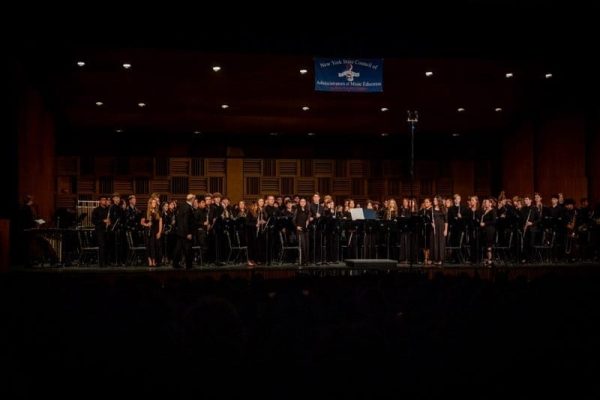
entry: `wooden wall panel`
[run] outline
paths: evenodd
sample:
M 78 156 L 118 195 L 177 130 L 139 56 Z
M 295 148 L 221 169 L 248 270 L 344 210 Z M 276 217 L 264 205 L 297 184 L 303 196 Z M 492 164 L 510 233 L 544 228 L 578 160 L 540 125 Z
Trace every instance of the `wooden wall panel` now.
M 589 196 L 594 203 L 600 203 L 600 116 L 599 118 L 600 109 L 598 109 L 594 115 L 594 119 L 588 127 L 587 156 L 588 163 L 587 168 L 588 172 Z
M 535 161 L 535 191 L 540 192 L 544 198 L 544 202 L 549 202 L 551 193 L 562 192 L 568 197 L 578 198 L 587 196 L 587 184 L 585 152 L 586 136 L 584 120 L 583 116 L 566 116 L 559 119 L 550 119 L 542 125 L 536 136 L 534 145 Z
M 26 88 L 23 100 L 18 128 L 18 188 L 19 200 L 27 194 L 34 195 L 34 201 L 37 205 L 39 216 L 45 220 L 50 221 L 54 213 L 57 176 L 56 171 L 55 140 L 55 125 L 53 116 L 46 110 L 40 95 L 31 88 Z
M 114 191 L 124 194 L 133 193 L 147 195 L 158 192 L 165 200 L 182 197 L 188 192 L 201 195 L 218 191 L 227 196 L 234 202 L 244 198 L 252 198 L 268 194 L 299 195 L 310 196 L 317 190 L 323 196 L 329 193 L 337 198 L 384 200 L 390 197 L 414 196 L 421 197 L 437 194 L 449 195 L 456 191 L 466 196 L 474 193 L 476 181 L 480 190 L 488 191 L 490 176 L 474 178 L 474 161 L 462 161 L 444 165 L 433 160 L 419 163 L 419 170 L 423 176 L 417 176 L 411 190 L 411 183 L 401 172 L 402 162 L 398 160 L 335 160 L 289 159 L 269 160 L 236 158 L 218 159 L 164 158 L 131 158 L 128 163 L 131 167 L 129 176 L 98 175 L 115 167 L 115 159 L 110 157 L 96 157 L 91 160 L 94 165 L 86 175 L 67 175 L 56 177 L 63 191 L 55 194 L 71 194 L 80 198 L 96 199 L 99 194 L 109 194 Z M 63 172 L 73 172 L 73 165 L 84 163 L 84 157 L 61 157 L 57 162 Z M 153 167 L 156 173 L 143 176 L 135 175 L 143 171 L 152 172 Z M 490 174 L 487 166 L 481 173 Z M 490 163 L 484 160 L 486 166 Z
M 506 191 L 506 195 L 511 197 L 517 195 L 532 194 L 534 191 L 534 125 L 530 122 L 523 125 L 516 130 L 506 134 L 502 147 L 502 158 L 501 171 L 502 189 Z
M 470 195 L 474 194 L 475 190 L 474 184 L 475 180 L 474 161 L 471 160 L 465 161 L 460 160 L 451 162 L 451 167 L 453 186 L 453 192 L 461 195 L 463 199 Z

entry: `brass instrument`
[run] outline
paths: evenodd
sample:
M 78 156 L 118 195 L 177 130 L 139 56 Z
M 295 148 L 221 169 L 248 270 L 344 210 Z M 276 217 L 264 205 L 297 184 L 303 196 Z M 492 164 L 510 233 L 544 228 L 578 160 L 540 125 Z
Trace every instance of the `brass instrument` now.
M 264 232 L 270 219 L 269 217 L 266 221 L 264 218 L 264 212 L 263 208 L 258 209 L 258 214 L 256 228 L 257 226 L 256 236 L 258 237 L 260 233 Z
M 532 209 L 530 205 L 527 218 L 524 226 L 523 231 L 521 238 L 521 251 L 525 250 L 524 249 L 524 240 L 528 225 L 530 221 L 531 213 Z
M 575 221 L 576 223 L 577 211 L 573 209 L 573 216 L 572 218 L 567 225 L 567 234 L 565 248 L 565 254 L 571 254 L 572 250 L 573 243 L 576 238 Z

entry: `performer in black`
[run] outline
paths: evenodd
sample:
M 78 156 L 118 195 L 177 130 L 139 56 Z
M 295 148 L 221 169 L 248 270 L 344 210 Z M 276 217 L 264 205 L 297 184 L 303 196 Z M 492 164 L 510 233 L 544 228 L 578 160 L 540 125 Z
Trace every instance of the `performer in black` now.
M 433 218 L 434 228 L 432 246 L 432 258 L 434 263 L 438 265 L 442 265 L 445 255 L 445 248 L 446 238 L 448 231 L 448 226 L 447 213 L 441 196 L 435 196 L 433 202 Z
M 308 240 L 309 240 L 308 227 L 310 216 L 310 211 L 307 205 L 306 199 L 302 198 L 301 197 L 299 205 L 295 212 L 294 219 L 294 224 L 296 228 L 298 238 L 300 247 L 300 265 L 308 265 L 306 257 L 308 256 L 309 245 Z
M 275 253 L 277 240 L 276 242 L 275 237 L 276 233 L 274 228 L 276 219 L 280 214 L 279 208 L 275 206 L 275 199 L 273 195 L 269 195 L 266 200 L 264 210 L 267 218 L 266 227 L 266 247 L 267 265 L 271 265 L 272 260 Z
M 193 260 L 192 251 L 192 245 L 193 235 L 195 228 L 195 222 L 192 207 L 192 203 L 195 197 L 192 193 L 186 196 L 186 202 L 178 205 L 176 220 L 175 232 L 177 237 L 177 241 L 173 261 L 173 268 L 180 268 L 179 264 L 182 256 L 184 256 L 186 261 L 186 269 L 191 269 Z
M 312 261 L 314 265 L 323 261 L 322 248 L 323 233 L 321 227 L 320 222 L 325 210 L 324 206 L 320 200 L 320 195 L 318 192 L 313 194 L 311 203 L 309 207 L 310 217 L 309 227 L 310 245 L 310 253 L 312 256 Z M 309 259 L 308 254 L 305 257 L 307 261 Z
M 492 249 L 494 244 L 496 231 L 495 227 L 497 218 L 496 210 L 492 208 L 492 203 L 490 199 L 483 199 L 483 211 L 479 223 L 481 235 L 481 243 L 484 244 L 486 256 L 485 261 L 485 265 L 492 266 Z
M 449 207 L 447 212 L 448 226 L 448 232 L 450 236 L 449 241 L 450 246 L 455 247 L 459 247 L 461 236 L 465 239 L 465 232 L 466 226 L 464 218 L 466 214 L 466 207 L 461 204 L 461 198 L 460 194 L 454 194 L 453 199 L 453 205 Z M 451 256 L 453 261 L 459 261 L 460 258 L 454 250 Z
M 108 199 L 106 196 L 101 196 L 99 200 L 100 202 L 99 206 L 94 209 L 92 213 L 92 222 L 94 226 L 96 238 L 99 249 L 99 266 L 103 268 L 106 264 L 106 258 L 107 254 L 106 247 L 106 235 L 107 227 L 110 223 L 108 216 L 108 212 L 109 210 L 107 205 Z

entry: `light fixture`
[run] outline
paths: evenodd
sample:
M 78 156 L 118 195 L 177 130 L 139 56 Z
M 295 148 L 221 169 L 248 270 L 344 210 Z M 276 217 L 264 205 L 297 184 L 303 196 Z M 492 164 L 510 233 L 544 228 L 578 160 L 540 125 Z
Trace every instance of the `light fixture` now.
M 384 133 L 386 132 L 382 133 L 381 134 L 382 137 L 386 137 L 389 136 L 389 133 Z
M 457 132 L 453 132 L 452 135 L 454 137 L 459 137 L 460 135 L 461 134 Z
M 317 135 L 313 132 L 308 132 L 307 135 L 310 136 L 314 136 Z
M 496 107 L 495 110 L 497 112 L 501 112 L 504 110 L 502 108 L 498 107 Z
M 122 133 L 123 131 L 123 129 L 116 129 L 115 132 L 118 133 Z
M 271 131 L 270 136 L 278 136 L 278 132 L 272 132 Z
M 142 108 L 146 106 L 146 103 L 142 102 L 139 102 L 138 105 L 141 109 Z
M 551 73 L 546 73 L 545 76 L 546 79 L 548 79 L 552 78 L 553 74 Z
M 511 72 L 509 72 L 505 74 L 505 77 L 508 78 L 513 78 L 513 73 Z
M 390 110 L 386 107 L 382 107 L 380 110 L 382 111 L 380 112 L 386 112 Z
M 124 63 L 122 64 L 123 68 L 128 69 L 129 69 L 133 66 L 129 63 Z
M 307 111 L 311 109 L 307 106 L 303 106 L 302 109 L 303 111 Z
M 221 67 L 216 65 L 212 67 L 213 71 L 217 72 L 221 70 Z
M 459 112 L 464 112 L 465 110 L 465 108 L 461 107 L 456 110 Z
M 230 107 L 229 106 L 228 104 L 222 104 L 221 107 L 222 109 L 226 109 Z
M 83 61 L 78 61 L 77 64 L 79 67 L 82 67 L 86 65 L 87 64 Z
M 102 106 L 104 103 L 102 101 L 98 101 L 94 104 L 96 104 L 96 106 Z
M 200 135 L 201 133 L 201 131 L 197 130 L 196 129 L 193 133 L 196 135 Z
M 299 71 L 301 75 L 307 74 L 308 70 L 306 69 L 300 69 Z
M 426 73 L 425 71 L 425 76 L 427 77 L 431 77 L 433 74 L 433 72 L 431 71 L 427 71 Z

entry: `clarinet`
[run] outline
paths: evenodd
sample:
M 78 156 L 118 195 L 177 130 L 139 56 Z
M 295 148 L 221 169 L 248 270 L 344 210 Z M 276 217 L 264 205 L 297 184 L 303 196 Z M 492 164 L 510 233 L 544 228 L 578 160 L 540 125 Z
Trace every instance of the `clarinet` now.
M 521 251 L 525 250 L 524 249 L 524 240 L 527 229 L 531 214 L 531 207 L 530 205 L 527 218 L 524 226 L 523 233 L 521 239 Z

